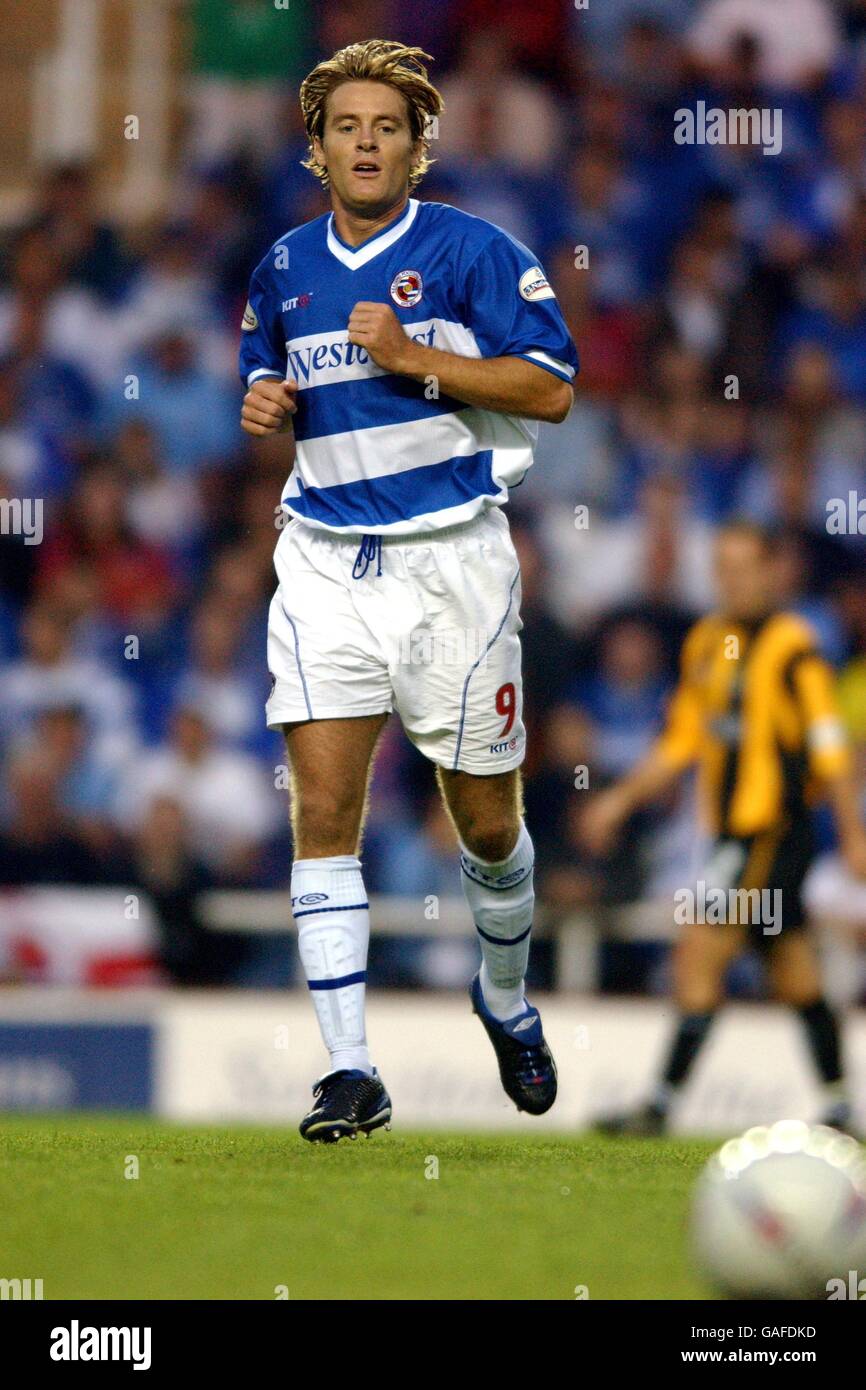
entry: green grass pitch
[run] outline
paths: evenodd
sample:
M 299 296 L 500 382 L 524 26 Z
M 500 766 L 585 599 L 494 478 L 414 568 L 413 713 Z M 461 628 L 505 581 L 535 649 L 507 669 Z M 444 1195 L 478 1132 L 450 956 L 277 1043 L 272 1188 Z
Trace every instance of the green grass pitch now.
M 686 1221 L 690 1188 L 713 1144 L 691 1140 L 613 1140 L 591 1135 L 555 1137 L 389 1133 L 328 1146 L 306 1145 L 293 1129 L 189 1128 L 118 1116 L 43 1117 L 0 1117 L 0 1277 L 43 1279 L 44 1299 L 243 1299 L 390 1300 L 573 1300 L 582 1287 L 591 1299 L 659 1299 L 708 1297 L 689 1262 Z

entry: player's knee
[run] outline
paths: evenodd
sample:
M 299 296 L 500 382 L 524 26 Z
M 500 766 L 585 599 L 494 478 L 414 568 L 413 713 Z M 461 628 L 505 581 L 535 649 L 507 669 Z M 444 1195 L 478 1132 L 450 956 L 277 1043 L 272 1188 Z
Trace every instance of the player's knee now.
M 715 1010 L 721 1005 L 723 994 L 721 983 L 717 981 L 690 981 L 680 983 L 675 992 L 675 1001 L 679 1010 L 684 1013 L 707 1013 Z
M 508 858 L 516 845 L 520 829 L 518 820 L 503 816 L 475 820 L 463 829 L 461 837 L 466 848 L 481 861 L 489 863 L 499 863 Z
M 718 1007 L 723 997 L 725 972 L 713 963 L 680 957 L 674 971 L 674 990 L 676 1004 L 681 1011 L 692 1013 L 707 1012 Z
M 687 943 L 682 943 L 674 961 L 674 986 L 677 1006 L 682 1010 L 689 1012 L 703 1012 L 716 1008 L 723 997 L 726 965 L 711 953 L 702 950 L 694 941 Z
M 298 846 L 312 847 L 315 851 L 315 857 L 354 852 L 360 828 L 361 807 L 357 800 L 339 787 L 304 792 L 296 798 L 293 817 L 295 836 Z M 310 857 L 305 850 L 304 857 Z
M 779 1002 L 794 1008 L 806 1007 L 822 995 L 820 977 L 810 975 L 805 978 L 800 978 L 796 975 L 788 972 L 776 972 L 771 975 L 772 990 L 775 997 Z

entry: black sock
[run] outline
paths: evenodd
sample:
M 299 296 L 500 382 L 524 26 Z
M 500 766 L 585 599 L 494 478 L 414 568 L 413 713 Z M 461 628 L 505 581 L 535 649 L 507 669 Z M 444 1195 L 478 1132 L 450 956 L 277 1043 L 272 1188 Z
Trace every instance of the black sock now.
M 676 1032 L 670 1046 L 660 1085 L 653 1101 L 654 1107 L 661 1112 L 665 1112 L 672 1098 L 672 1091 L 684 1082 L 707 1036 L 715 1015 L 715 1010 L 705 1012 L 684 1014 L 680 1016 Z
M 806 1034 L 809 1047 L 821 1079 L 826 1084 L 833 1084 L 841 1080 L 842 1072 L 840 1054 L 839 1027 L 836 1018 L 823 997 L 798 1009 Z

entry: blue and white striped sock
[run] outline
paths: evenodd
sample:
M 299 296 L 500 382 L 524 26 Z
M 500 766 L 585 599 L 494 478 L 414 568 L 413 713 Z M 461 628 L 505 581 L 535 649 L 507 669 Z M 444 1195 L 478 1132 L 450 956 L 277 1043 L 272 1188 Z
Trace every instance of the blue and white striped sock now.
M 322 1037 L 330 1055 L 331 1069 L 356 1069 L 373 1074 L 365 1032 L 365 993 L 369 927 L 369 908 L 359 859 L 349 855 L 294 861 L 291 882 L 292 908 L 298 930 L 299 952 L 315 1008 Z
M 514 849 L 506 860 L 496 863 L 487 863 L 478 859 L 461 845 L 461 882 L 478 933 L 482 956 L 480 982 L 484 1003 L 496 1019 L 504 1021 L 515 1017 L 526 1009 L 524 990 L 534 903 L 533 867 L 534 857 L 532 841 L 523 821 Z

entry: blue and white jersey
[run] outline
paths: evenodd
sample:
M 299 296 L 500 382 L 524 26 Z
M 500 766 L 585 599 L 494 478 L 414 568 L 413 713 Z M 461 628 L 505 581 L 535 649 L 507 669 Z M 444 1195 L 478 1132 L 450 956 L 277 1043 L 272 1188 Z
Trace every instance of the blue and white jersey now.
M 415 534 L 457 524 L 507 500 L 508 488 L 520 482 L 531 463 L 537 423 L 477 408 L 436 392 L 436 381 L 418 382 L 378 368 L 365 349 L 349 343 L 347 324 L 357 301 L 389 303 L 408 334 L 423 344 L 468 357 L 521 356 L 569 382 L 578 370 L 577 353 L 553 293 L 533 253 L 498 227 L 446 205 L 411 200 L 397 220 L 356 248 L 348 246 L 337 235 L 331 213 L 298 228 L 277 242 L 254 272 L 243 322 L 240 368 L 245 386 L 264 376 L 293 377 L 299 386 L 294 424 L 297 457 L 283 496 L 283 508 L 307 523 L 333 532 Z

